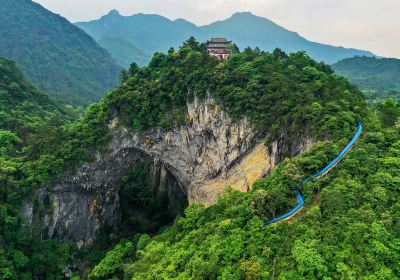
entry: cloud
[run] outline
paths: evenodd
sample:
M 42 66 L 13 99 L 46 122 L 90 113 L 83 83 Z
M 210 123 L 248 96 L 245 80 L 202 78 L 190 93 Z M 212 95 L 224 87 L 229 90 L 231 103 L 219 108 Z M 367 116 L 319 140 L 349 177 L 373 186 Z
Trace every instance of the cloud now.
M 117 9 L 124 15 L 129 15 L 140 12 L 160 14 L 172 19 L 183 18 L 200 25 L 227 18 L 237 11 L 250 11 L 258 15 L 266 17 L 287 28 L 298 33 L 311 40 L 331 44 L 370 50 L 382 56 L 400 57 L 400 18 L 397 13 L 400 9 L 400 1 L 390 0 L 285 0 L 215 0 L 209 1 L 197 0 L 85 0 L 34 0 L 52 11 L 62 15 L 72 21 L 96 19 L 105 14 L 112 9 Z

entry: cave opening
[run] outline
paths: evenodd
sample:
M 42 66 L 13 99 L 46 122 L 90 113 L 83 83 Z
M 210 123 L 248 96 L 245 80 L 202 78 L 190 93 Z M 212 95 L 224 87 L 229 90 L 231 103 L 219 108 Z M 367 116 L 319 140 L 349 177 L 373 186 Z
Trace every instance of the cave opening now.
M 122 178 L 119 196 L 120 200 L 122 227 L 123 231 L 142 233 L 156 233 L 159 229 L 172 223 L 177 216 L 182 214 L 188 204 L 187 197 L 175 177 L 167 170 L 163 167 L 158 165 L 144 161 L 139 161 L 129 167 Z
M 86 251 L 79 251 L 75 257 L 80 263 L 78 268 L 81 274 L 82 279 L 87 279 L 88 272 L 106 256 L 106 252 L 110 250 L 122 240 L 127 239 L 135 243 L 142 234 L 148 234 L 153 235 L 160 231 L 164 227 L 172 224 L 175 219 L 182 214 L 188 205 L 187 194 L 183 191 L 176 178 L 165 168 L 161 165 L 152 163 L 151 161 L 142 160 L 132 163 L 122 174 L 118 181 L 120 185 L 119 192 L 119 209 L 120 221 L 118 225 L 114 226 L 105 226 L 97 237 L 92 247 Z

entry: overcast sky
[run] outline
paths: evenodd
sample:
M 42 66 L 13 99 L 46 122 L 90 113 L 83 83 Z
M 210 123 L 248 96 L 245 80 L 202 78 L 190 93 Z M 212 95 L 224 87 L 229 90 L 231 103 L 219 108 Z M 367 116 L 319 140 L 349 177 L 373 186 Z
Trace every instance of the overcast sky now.
M 73 22 L 96 19 L 114 9 L 119 10 L 122 15 L 129 15 L 137 13 L 153 13 L 162 15 L 171 19 L 184 18 L 198 25 L 207 24 L 217 20 L 226 19 L 234 13 L 240 11 L 250 11 L 257 15 L 265 17 L 288 29 L 295 31 L 309 40 L 330 44 L 369 50 L 380 56 L 400 58 L 400 0 L 209 0 L 77 0 L 34 0 L 54 12 L 60 14 Z

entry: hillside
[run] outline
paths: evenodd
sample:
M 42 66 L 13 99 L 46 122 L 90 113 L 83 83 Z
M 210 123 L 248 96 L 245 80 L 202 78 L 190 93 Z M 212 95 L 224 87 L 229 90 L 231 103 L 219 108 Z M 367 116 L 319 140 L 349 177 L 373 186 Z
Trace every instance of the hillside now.
M 218 34 L 222 34 L 235 42 L 242 49 L 248 46 L 254 47 L 258 47 L 263 50 L 271 51 L 277 47 L 289 53 L 299 51 L 305 51 L 309 56 L 318 61 L 323 61 L 328 64 L 330 64 L 347 57 L 351 57 L 355 55 L 361 55 L 372 56 L 372 53 L 366 51 L 333 46 L 314 42 L 307 40 L 297 33 L 288 30 L 265 18 L 256 16 L 250 13 L 236 13 L 230 18 L 226 20 L 213 23 L 209 25 L 201 27 L 203 34 L 208 38 Z
M 81 28 L 95 39 L 103 47 L 110 51 L 120 64 L 127 67 L 134 61 L 140 65 L 144 65 L 148 63 L 155 52 L 160 51 L 166 52 L 171 47 L 177 47 L 185 40 L 194 35 L 198 35 L 198 28 L 193 24 L 181 20 L 173 21 L 158 15 L 151 15 L 139 14 L 129 17 L 122 16 L 115 10 L 97 20 L 89 22 L 79 22 L 75 24 Z M 110 47 L 111 42 L 106 38 L 117 37 L 119 42 L 112 42 L 112 47 Z M 137 57 L 143 53 L 143 57 L 139 60 L 132 60 Z M 129 49 L 124 49 L 128 42 L 130 45 Z M 138 52 L 131 53 L 136 48 Z
M 362 57 L 355 57 L 342 60 L 332 65 L 332 67 L 336 73 L 345 77 L 364 91 L 365 91 L 367 96 L 371 98 L 385 98 L 388 96 L 400 96 L 400 60 L 392 58 Z
M 144 135 L 150 135 L 148 128 L 184 123 L 187 88 L 192 89 L 195 95 L 200 96 L 208 89 L 233 119 L 249 116 L 257 129 L 267 129 L 272 137 L 265 145 L 277 138 L 284 142 L 300 135 L 310 127 L 313 135 L 321 135 L 313 148 L 295 158 L 287 158 L 266 178 L 255 183 L 247 193 L 230 190 L 213 206 L 207 208 L 200 204 L 192 204 L 187 208 L 183 217 L 157 235 L 129 235 L 111 250 L 90 274 L 89 279 L 105 279 L 115 277 L 121 279 L 321 279 L 329 277 L 333 279 L 396 279 L 400 277 L 398 244 L 400 231 L 399 216 L 399 153 L 400 129 L 394 123 L 399 117 L 399 107 L 389 99 L 381 108 L 367 108 L 358 90 L 352 87 L 343 79 L 334 75 L 328 66 L 316 63 L 300 52 L 287 56 L 278 50 L 265 54 L 249 51 L 234 55 L 229 61 L 219 64 L 208 60 L 200 46 L 188 41 L 179 51 L 155 55 L 148 68 L 132 69 L 131 76 L 124 84 L 107 97 L 108 106 L 115 108 L 123 127 L 139 131 L 144 130 Z M 335 157 L 355 132 L 357 120 L 365 123 L 365 131 L 354 147 L 346 156 L 326 177 L 299 186 L 298 182 L 319 170 Z M 285 212 L 296 204 L 295 195 L 299 189 L 305 197 L 305 208 L 293 220 L 265 226 L 264 222 Z M 203 140 L 218 138 L 213 130 Z M 171 109 L 166 115 L 163 105 Z M 155 140 L 162 141 L 161 133 Z M 189 133 L 187 143 L 192 138 Z M 167 146 L 165 152 L 172 148 Z
M 110 51 L 121 65 L 128 66 L 139 53 L 145 54 L 145 60 L 134 60 L 138 64 L 143 65 L 150 60 L 151 56 L 156 52 L 166 52 L 171 46 L 175 48 L 179 47 L 181 42 L 192 36 L 203 42 L 212 37 L 226 37 L 233 41 L 242 49 L 249 46 L 253 48 L 258 47 L 262 50 L 269 51 L 279 48 L 287 52 L 305 51 L 313 58 L 318 61 L 323 61 L 330 64 L 342 59 L 359 55 L 373 56 L 370 52 L 327 45 L 309 41 L 297 34 L 282 27 L 267 19 L 248 13 L 237 13 L 227 20 L 219 21 L 206 26 L 197 26 L 183 19 L 173 21 L 158 15 L 152 15 L 138 14 L 130 16 L 122 16 L 115 10 L 97 20 L 86 22 L 79 22 L 75 24 L 84 30 L 99 42 L 98 43 Z M 121 39 L 121 47 L 117 47 L 115 42 L 112 47 L 103 37 L 112 35 Z M 124 49 L 127 41 L 139 50 L 136 54 Z
M 243 115 L 252 118 L 255 129 L 267 129 L 272 139 L 267 140 L 267 145 L 284 133 L 283 142 L 298 136 L 310 129 L 321 140 L 312 149 L 298 157 L 284 160 L 268 177 L 257 182 L 249 193 L 230 191 L 215 205 L 208 208 L 193 203 L 174 224 L 153 237 L 145 234 L 138 236 L 129 235 L 110 251 L 91 273 L 88 279 L 105 279 L 114 277 L 122 279 L 264 279 L 274 278 L 289 279 L 322 279 L 327 276 L 336 279 L 358 279 L 363 277 L 395 279 L 400 276 L 398 265 L 400 258 L 397 248 L 400 227 L 398 221 L 399 213 L 398 162 L 400 131 L 392 122 L 398 118 L 399 112 L 388 123 L 379 121 L 376 115 L 391 116 L 385 109 L 375 115 L 367 108 L 359 92 L 344 80 L 334 75 L 328 66 L 316 63 L 300 52 L 289 56 L 277 50 L 273 54 L 260 54 L 250 51 L 234 55 L 228 62 L 217 64 L 205 56 L 201 47 L 191 42 L 186 43 L 179 51 L 155 55 L 148 68 L 132 69 L 129 79 L 104 100 L 117 112 L 121 126 L 149 134 L 148 128 L 159 126 L 167 128 L 174 124 L 185 123 L 185 106 L 188 87 L 199 98 L 209 89 L 212 95 L 220 101 L 225 111 L 234 119 L 240 119 Z M 265 227 L 262 223 L 294 207 L 297 182 L 318 170 L 336 156 L 356 129 L 357 120 L 363 121 L 367 126 L 363 137 L 341 163 L 327 177 L 301 186 L 306 202 L 305 209 L 290 223 L 283 222 Z M 213 130 L 204 136 L 204 142 L 217 136 Z M 390 102 L 383 107 L 393 108 Z M 165 147 L 166 154 L 172 147 Z M 325 141 L 326 135 L 333 141 Z M 166 114 L 164 107 L 170 108 Z M 156 137 L 158 143 L 162 137 Z
M 398 181 L 399 129 L 394 124 L 400 112 L 392 100 L 375 108 L 369 108 L 360 91 L 335 74 L 328 65 L 316 62 L 302 52 L 287 54 L 278 49 L 268 54 L 249 49 L 233 54 L 230 60 L 222 63 L 209 56 L 204 47 L 191 38 L 178 50 L 155 55 L 147 67 L 131 66 L 121 84 L 98 103 L 90 106 L 80 119 L 68 124 L 49 121 L 38 130 L 34 130 L 22 148 L 11 138 L 0 142 L 0 151 L 9 150 L 8 144 L 19 149 L 12 154 L 4 152 L 0 158 L 7 187 L 0 197 L 0 242 L 7 245 L 0 248 L 0 275 L 13 279 L 23 275 L 25 279 L 62 279 L 64 273 L 68 273 L 68 278 L 81 274 L 92 279 L 260 279 L 277 277 L 290 279 L 334 277 L 359 279 L 361 275 L 392 280 L 398 277 L 399 196 Z M 200 193 L 188 178 L 226 178 L 231 168 L 241 163 L 252 172 L 257 165 L 245 158 L 262 146 L 275 166 L 268 169 L 270 175 L 241 192 L 211 187 Z M 333 159 L 354 133 L 357 122 L 364 122 L 366 131 L 362 139 L 329 176 L 301 187 L 307 203 L 303 212 L 290 224 L 284 222 L 265 227 L 262 222 L 289 210 L 295 203 L 296 183 Z M 173 225 L 166 226 L 176 202 L 180 203 L 183 194 L 188 201 L 197 194 L 200 202 L 204 195 L 219 192 L 225 196 L 209 208 L 193 203 Z M 0 92 L 12 92 L 22 81 L 13 79 L 6 83 L 7 89 Z M 308 145 L 298 145 L 301 139 L 310 137 L 315 146 L 303 154 Z
M 19 211 L 25 199 L 31 200 L 33 192 L 38 185 L 42 183 L 44 178 L 41 174 L 54 172 L 57 164 L 55 158 L 46 157 L 38 159 L 40 154 L 48 152 L 52 145 L 59 142 L 62 135 L 60 127 L 69 123 L 78 116 L 71 106 L 62 106 L 57 104 L 26 81 L 23 75 L 14 62 L 0 57 L 0 195 L 0 279 L 41 279 L 44 271 L 50 275 L 61 275 L 59 268 L 69 258 L 65 254 L 69 249 L 69 245 L 58 244 L 55 240 L 42 240 L 39 235 L 33 234 L 37 228 L 27 228 L 24 220 L 19 217 Z M 40 168 L 46 165 L 46 171 Z M 37 206 L 40 207 L 41 202 L 37 201 Z
M 338 166 L 326 178 L 304 185 L 301 190 L 305 196 L 305 208 L 294 219 L 266 226 L 263 223 L 277 213 L 283 213 L 280 207 L 287 204 L 288 186 L 295 184 L 298 179 L 303 178 L 317 167 L 322 167 L 325 160 L 334 157 L 344 143 L 324 142 L 302 156 L 285 162 L 266 178 L 255 184 L 253 191 L 245 194 L 233 191 L 221 198 L 218 204 L 209 208 L 199 205 L 191 205 L 175 224 L 152 238 L 148 235 L 142 235 L 138 241 L 123 240 L 97 265 L 90 275 L 90 279 L 101 279 L 115 277 L 138 280 L 151 279 L 322 279 L 400 279 L 399 265 L 400 257 L 398 246 L 400 230 L 399 191 L 399 150 L 400 133 L 399 128 L 378 129 L 370 126 L 362 139 Z M 289 190 L 290 206 L 295 204 L 293 190 Z
M 109 51 L 112 56 L 116 59 L 119 64 L 125 67 L 129 67 L 130 63 L 135 62 L 140 65 L 144 65 L 144 64 L 148 63 L 148 58 L 149 54 L 147 54 L 139 49 L 134 45 L 128 41 L 124 39 L 119 36 L 110 36 L 104 35 L 98 42 L 101 46 Z M 130 62 L 128 65 L 128 60 Z
M 97 43 L 81 30 L 63 18 L 45 9 L 40 5 L 29 0 L 2 0 L 0 7 L 0 55 L 14 60 L 29 80 L 46 93 L 58 99 L 74 104 L 85 105 L 100 99 L 105 92 L 111 89 L 117 84 L 120 70 L 107 51 L 101 48 Z
M 7 130 L 17 133 L 18 137 L 23 138 L 32 133 L 37 131 L 37 129 L 47 121 L 56 118 L 61 118 L 65 121 L 73 118 L 75 114 L 72 107 L 65 107 L 58 105 L 49 97 L 39 91 L 27 81 L 13 61 L 0 57 L 0 106 L 1 110 L 0 119 L 0 129 Z

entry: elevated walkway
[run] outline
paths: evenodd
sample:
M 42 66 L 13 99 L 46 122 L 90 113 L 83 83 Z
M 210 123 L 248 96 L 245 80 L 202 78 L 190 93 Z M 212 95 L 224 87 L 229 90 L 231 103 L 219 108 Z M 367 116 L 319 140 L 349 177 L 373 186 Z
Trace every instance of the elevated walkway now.
M 363 127 L 361 123 L 358 123 L 358 128 L 355 134 L 350 142 L 346 146 L 339 154 L 339 155 L 328 164 L 322 169 L 318 172 L 312 175 L 306 179 L 301 182 L 304 183 L 312 181 L 316 179 L 329 173 L 347 154 L 352 148 L 356 142 L 359 138 L 363 130 Z M 278 222 L 284 220 L 288 220 L 295 216 L 304 206 L 304 200 L 302 196 L 300 191 L 298 191 L 297 196 L 298 203 L 293 209 L 286 213 L 278 217 L 265 222 L 265 225 L 267 225 Z

